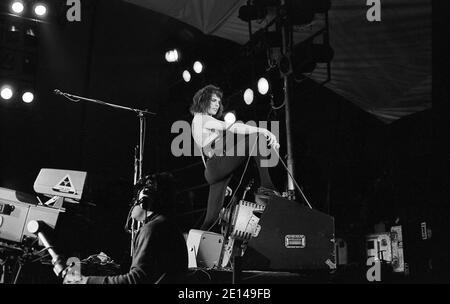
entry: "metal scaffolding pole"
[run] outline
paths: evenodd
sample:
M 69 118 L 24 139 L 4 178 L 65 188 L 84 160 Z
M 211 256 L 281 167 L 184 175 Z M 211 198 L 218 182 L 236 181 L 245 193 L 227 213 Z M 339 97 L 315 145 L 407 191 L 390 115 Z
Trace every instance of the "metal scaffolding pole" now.
M 294 167 L 293 150 L 292 141 L 291 124 L 290 97 L 292 80 L 291 82 L 292 73 L 287 73 L 283 76 L 284 88 L 285 119 L 286 123 L 286 137 L 287 159 L 287 166 L 293 177 L 295 177 Z M 282 36 L 282 56 L 290 56 L 291 38 L 292 25 L 290 23 L 286 18 L 282 18 L 281 30 Z M 295 199 L 295 191 L 293 179 L 289 173 L 287 175 L 288 180 L 287 187 L 287 193 L 289 199 Z M 284 5 L 286 1 L 282 1 L 282 5 Z

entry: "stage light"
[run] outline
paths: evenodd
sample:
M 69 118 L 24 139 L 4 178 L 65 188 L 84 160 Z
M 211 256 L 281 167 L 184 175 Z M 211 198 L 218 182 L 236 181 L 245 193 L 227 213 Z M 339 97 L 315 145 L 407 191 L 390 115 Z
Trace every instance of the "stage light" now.
M 22 98 L 23 102 L 28 103 L 29 103 L 33 102 L 34 98 L 34 94 L 32 92 L 28 91 L 26 91 L 22 96 Z
M 196 73 L 199 74 L 203 71 L 204 67 L 202 63 L 199 61 L 195 61 L 193 65 L 193 68 Z
M 183 78 L 185 82 L 189 82 L 191 79 L 191 75 L 189 71 L 188 70 L 184 70 L 182 74 Z
M 177 49 L 173 49 L 166 52 L 165 57 L 166 61 L 169 62 L 177 62 L 179 60 L 180 56 L 180 55 Z
M 29 28 L 26 32 L 26 35 L 30 36 L 35 37 L 35 34 L 33 29 Z
M 234 113 L 232 112 L 228 112 L 224 117 L 224 121 L 225 121 L 227 126 L 229 126 L 235 123 L 236 121 L 236 117 Z
M 15 44 L 19 43 L 20 41 L 21 35 L 20 28 L 16 25 L 11 25 L 7 27 L 9 29 L 5 34 L 5 39 L 8 43 Z
M 294 48 L 293 55 L 293 70 L 297 77 L 304 73 L 312 73 L 315 69 L 318 63 L 327 63 L 331 62 L 334 56 L 334 51 L 332 47 L 326 44 L 320 44 L 306 43 L 306 42 L 300 44 Z
M 293 0 L 288 12 L 291 22 L 295 25 L 302 25 L 311 23 L 314 20 L 315 14 L 321 14 L 325 13 L 330 9 L 331 5 L 331 0 L 309 0 L 305 1 L 294 1 Z
M 22 13 L 24 9 L 24 5 L 23 5 L 22 1 L 14 1 L 12 5 L 11 6 L 12 11 L 17 14 L 21 14 Z
M 238 18 L 243 21 L 248 22 L 252 20 L 261 20 L 265 18 L 270 8 L 274 9 L 279 7 L 281 4 L 281 0 L 254 0 L 250 1 L 247 1 L 247 5 L 244 5 L 239 8 Z
M 240 7 L 238 14 L 238 18 L 242 20 L 243 21 L 248 22 L 252 20 L 259 20 L 264 19 L 267 14 L 267 8 L 258 6 L 250 5 L 245 5 Z
M 250 105 L 253 101 L 254 97 L 254 93 L 252 89 L 248 88 L 247 88 L 244 93 L 243 98 L 244 96 L 244 100 L 247 105 Z
M 37 16 L 41 17 L 45 16 L 47 12 L 47 8 L 46 5 L 42 4 L 43 3 L 39 3 L 34 6 L 34 12 Z
M 13 94 L 13 91 L 11 87 L 6 85 L 2 87 L 0 93 L 1 98 L 5 99 L 3 100 L 8 100 L 12 98 Z
M 263 77 L 261 77 L 258 81 L 257 85 L 258 87 L 258 92 L 263 95 L 267 94 L 267 93 L 269 90 L 269 83 L 267 79 Z

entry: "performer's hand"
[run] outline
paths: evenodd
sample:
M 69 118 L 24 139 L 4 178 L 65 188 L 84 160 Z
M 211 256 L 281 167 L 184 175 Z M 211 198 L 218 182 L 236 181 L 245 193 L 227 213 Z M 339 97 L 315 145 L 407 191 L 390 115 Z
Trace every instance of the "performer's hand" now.
M 278 142 L 274 142 L 276 143 L 272 144 L 272 147 L 275 149 L 279 149 L 280 148 L 280 144 Z
M 275 149 L 279 149 L 280 147 L 280 145 L 277 140 L 275 136 L 275 139 L 273 143 L 272 142 L 271 147 Z
M 280 145 L 278 143 L 275 135 L 271 132 L 266 129 L 263 129 L 262 133 L 266 136 L 266 138 L 268 141 L 268 145 L 275 148 L 279 148 Z
M 63 282 L 63 284 L 86 284 L 87 282 L 87 277 L 76 273 L 68 272 L 65 276 Z

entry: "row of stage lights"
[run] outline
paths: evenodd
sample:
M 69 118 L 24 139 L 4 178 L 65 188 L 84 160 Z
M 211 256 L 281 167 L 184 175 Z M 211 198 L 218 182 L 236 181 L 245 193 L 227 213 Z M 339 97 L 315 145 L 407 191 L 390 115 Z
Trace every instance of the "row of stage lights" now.
M 257 88 L 258 92 L 262 95 L 266 95 L 269 91 L 270 90 L 270 86 L 269 82 L 265 77 L 261 77 L 258 81 L 257 84 Z M 244 91 L 243 96 L 244 102 L 248 105 L 252 104 L 254 99 L 254 92 L 252 88 L 248 88 Z
M 165 57 L 166 61 L 170 63 L 174 63 L 179 62 L 181 57 L 180 53 L 177 49 L 173 49 L 166 52 Z M 193 63 L 192 70 L 197 74 L 199 74 L 203 72 L 205 67 L 203 63 L 198 60 Z M 185 82 L 189 82 L 191 80 L 192 76 L 191 71 L 190 73 L 189 69 L 185 69 L 182 73 L 182 77 Z
M 204 65 L 199 61 L 195 61 L 193 65 L 193 71 L 198 74 L 202 73 L 202 72 L 204 69 Z M 188 82 L 191 80 L 191 74 L 189 70 L 187 69 L 182 72 L 183 81 Z
M 266 95 L 269 91 L 270 87 L 269 82 L 265 77 L 261 77 L 257 82 L 257 86 L 258 92 L 262 95 Z M 166 52 L 165 54 L 165 58 L 167 62 L 172 63 L 178 62 L 180 59 L 180 53 L 177 49 L 173 49 Z M 254 92 L 252 88 L 247 88 L 244 92 L 243 96 L 244 102 L 248 105 L 252 104 L 254 97 Z M 192 68 L 195 73 L 199 74 L 204 71 L 204 64 L 200 61 L 195 61 Z M 186 69 L 182 72 L 182 76 L 185 82 L 189 82 L 192 76 L 191 75 L 190 70 Z
M 9 6 L 9 10 L 12 15 L 19 17 L 32 17 L 41 19 L 46 17 L 48 13 L 48 6 L 45 1 L 33 0 L 15 0 L 10 2 Z M 5 83 L 0 83 L 0 100 L 6 102 L 10 101 L 16 98 L 16 96 L 20 96 L 22 101 L 28 104 L 32 103 L 35 99 L 35 95 L 33 91 L 25 86 L 21 88 Z M 25 31 L 26 35 L 35 38 L 35 34 L 32 28 Z M 11 32 L 18 32 L 19 28 L 13 25 L 10 29 Z
M 179 61 L 180 59 L 180 53 L 177 49 L 173 49 L 166 52 L 165 57 L 166 61 L 170 63 L 174 63 Z M 204 64 L 200 61 L 195 61 L 193 64 L 192 68 L 195 73 L 199 74 L 203 72 L 204 70 Z M 233 124 L 236 120 L 236 116 L 234 112 L 229 112 L 224 115 L 224 120 L 229 124 Z M 191 74 L 188 69 L 187 69 L 182 72 L 182 76 L 185 82 L 189 82 L 191 79 Z
M 8 85 L 2 85 L 0 89 L 0 96 L 2 100 L 7 101 L 11 100 L 14 96 L 15 94 L 14 89 L 12 86 Z M 25 90 L 21 92 L 22 94 L 22 101 L 25 103 L 30 103 L 34 101 L 34 95 L 32 91 L 30 90 Z
M 16 0 L 12 2 L 10 6 L 11 12 L 17 15 L 20 15 L 24 13 L 26 8 L 26 5 L 24 1 Z M 33 11 L 36 17 L 44 17 L 47 13 L 48 10 L 46 5 L 45 4 L 40 2 L 37 2 L 32 5 Z

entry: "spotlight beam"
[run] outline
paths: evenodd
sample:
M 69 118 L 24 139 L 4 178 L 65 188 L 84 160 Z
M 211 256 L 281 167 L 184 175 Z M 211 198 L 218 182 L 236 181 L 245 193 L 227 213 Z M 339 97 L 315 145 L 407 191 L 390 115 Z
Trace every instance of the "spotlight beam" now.
M 268 81 L 265 77 L 261 77 L 258 81 L 257 85 L 258 89 L 258 92 L 263 95 L 266 95 L 268 92 L 270 88 L 270 85 Z
M 24 9 L 24 6 L 22 1 L 14 1 L 11 6 L 12 11 L 17 14 L 19 14 L 23 13 Z
M 245 90 L 243 97 L 246 104 L 248 105 L 252 104 L 252 103 L 254 99 L 254 93 L 252 89 L 249 88 Z
M 182 74 L 183 78 L 185 82 L 189 82 L 191 79 L 191 75 L 188 70 L 185 70 Z
M 193 70 L 198 74 L 202 73 L 204 69 L 204 65 L 203 63 L 199 61 L 195 61 L 193 65 Z
M 34 101 L 34 94 L 30 91 L 26 91 L 22 96 L 22 101 L 26 103 L 30 103 Z
M 14 95 L 14 93 L 12 87 L 8 86 L 3 86 L 0 90 L 0 95 L 1 99 L 6 100 L 10 100 Z
M 47 6 L 42 3 L 38 3 L 34 6 L 33 10 L 36 15 L 40 17 L 43 17 L 47 15 Z

